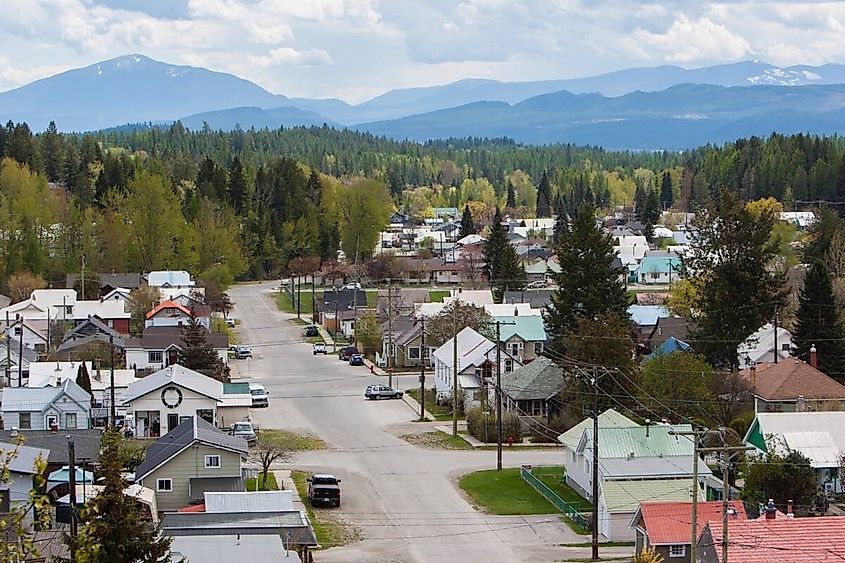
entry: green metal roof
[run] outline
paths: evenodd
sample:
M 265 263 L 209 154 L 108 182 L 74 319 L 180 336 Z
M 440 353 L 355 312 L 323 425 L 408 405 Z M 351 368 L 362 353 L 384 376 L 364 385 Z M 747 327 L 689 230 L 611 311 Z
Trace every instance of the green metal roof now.
M 545 330 L 542 316 L 534 315 L 536 316 L 496 316 L 494 319 L 503 323 L 500 328 L 501 341 L 504 342 L 516 335 L 528 342 L 543 342 L 547 340 L 547 336 Z
M 599 415 L 599 425 L 600 429 L 607 428 L 614 428 L 630 426 L 637 426 L 637 423 L 626 417 L 614 409 L 608 409 Z M 564 445 L 572 449 L 576 449 L 581 439 L 584 430 L 588 427 L 592 428 L 592 418 L 587 418 L 582 421 L 558 437 L 558 441 Z
M 223 383 L 223 395 L 244 394 L 250 394 L 249 383 L 243 382 L 238 382 L 234 383 Z
M 693 442 L 685 436 L 671 435 L 670 431 L 691 431 L 692 427 L 688 424 L 674 425 L 651 425 L 605 428 L 601 428 L 599 442 L 600 456 L 606 459 L 613 458 L 625 458 L 630 456 L 639 458 L 648 457 L 693 456 Z M 588 425 L 584 434 L 585 442 L 592 444 L 593 425 Z
M 553 261 L 547 261 L 539 260 L 539 261 L 526 265 L 525 270 L 527 274 L 541 274 L 549 272 L 552 273 L 559 273 L 562 271 L 560 265 Z
M 604 481 L 601 485 L 601 501 L 610 513 L 623 512 L 635 512 L 641 503 L 647 501 L 678 501 L 691 500 L 693 488 L 692 479 L 648 479 L 642 480 Z M 699 500 L 704 499 L 699 488 Z

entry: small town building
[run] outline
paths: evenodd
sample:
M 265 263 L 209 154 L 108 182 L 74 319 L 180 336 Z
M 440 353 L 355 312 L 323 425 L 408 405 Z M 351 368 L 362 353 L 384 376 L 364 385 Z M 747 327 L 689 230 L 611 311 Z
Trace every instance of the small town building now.
M 755 399 L 755 412 L 790 412 L 813 411 L 832 411 L 845 410 L 845 386 L 820 371 L 808 363 L 796 358 L 789 357 L 776 363 L 762 363 L 748 367 L 740 372 Z
M 154 371 L 178 363 L 180 354 L 184 347 L 182 326 L 152 326 L 145 329 L 141 336 L 127 338 L 125 342 L 126 365 L 138 371 Z M 207 342 L 214 348 L 224 365 L 228 365 L 228 355 L 229 341 L 228 334 L 224 332 L 208 332 L 206 336 Z
M 504 408 L 509 412 L 541 421 L 546 421 L 559 412 L 559 405 L 554 399 L 566 386 L 565 375 L 563 370 L 548 358 L 540 357 L 527 364 L 503 375 L 501 385 L 504 401 Z
M 20 387 L 10 387 L 3 389 L 2 403 L 1 407 L 4 427 L 22 430 L 51 430 L 84 429 L 89 428 L 92 402 L 92 396 L 71 379 L 66 379 L 59 386 L 38 388 Z

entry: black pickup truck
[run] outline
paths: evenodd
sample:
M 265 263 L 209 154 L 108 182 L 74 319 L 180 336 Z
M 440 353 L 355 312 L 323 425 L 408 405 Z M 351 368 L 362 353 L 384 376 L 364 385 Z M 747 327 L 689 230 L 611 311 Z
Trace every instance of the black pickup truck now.
M 317 474 L 308 479 L 308 500 L 312 506 L 323 504 L 331 506 L 339 507 L 341 502 L 341 495 L 340 484 L 341 480 L 332 475 L 322 474 Z

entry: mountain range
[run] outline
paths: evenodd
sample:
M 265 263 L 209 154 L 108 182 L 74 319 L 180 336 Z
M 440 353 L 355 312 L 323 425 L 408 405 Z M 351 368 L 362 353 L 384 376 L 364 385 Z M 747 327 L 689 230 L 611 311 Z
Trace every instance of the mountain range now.
M 130 123 L 148 122 L 166 124 L 178 119 L 187 127 L 220 129 L 323 125 L 344 126 L 397 138 L 425 139 L 459 136 L 507 136 L 526 143 L 570 142 L 633 149 L 687 148 L 710 142 L 721 142 L 742 136 L 779 132 L 845 133 L 845 88 L 845 65 L 799 66 L 780 68 L 757 60 L 695 69 L 667 66 L 628 69 L 585 78 L 526 82 L 467 79 L 444 85 L 393 90 L 354 106 L 338 99 L 287 98 L 233 75 L 190 66 L 170 65 L 135 53 L 61 73 L 0 94 L 0 120 L 27 121 L 34 130 L 43 130 L 52 119 L 65 131 L 95 130 Z

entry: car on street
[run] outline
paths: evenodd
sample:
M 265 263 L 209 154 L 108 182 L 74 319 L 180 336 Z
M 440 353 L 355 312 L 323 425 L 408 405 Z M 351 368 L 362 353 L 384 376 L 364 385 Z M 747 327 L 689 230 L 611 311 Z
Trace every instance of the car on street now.
M 313 346 L 313 355 L 322 354 L 326 355 L 327 351 L 327 348 L 325 343 L 315 343 Z
M 250 394 L 252 398 L 252 407 L 269 407 L 269 393 L 263 385 L 259 383 L 249 383 Z
M 226 316 L 225 319 L 225 324 L 229 327 L 234 327 L 236 326 L 236 322 L 235 318 L 230 316 Z
M 547 286 L 546 282 L 542 280 L 537 280 L 531 282 L 526 285 L 526 288 L 531 289 L 539 288 L 543 288 Z
M 250 421 L 240 421 L 232 424 L 230 428 L 230 433 L 234 436 L 243 438 L 250 444 L 254 443 L 257 439 L 256 429 Z
M 363 366 L 364 364 L 364 356 L 360 354 L 353 354 L 350 358 L 348 363 L 352 366 Z
M 338 353 L 340 361 L 349 361 L 352 355 L 357 353 L 357 348 L 353 346 L 347 346 L 340 349 Z
M 319 331 L 317 327 L 313 325 L 311 325 L 305 328 L 305 336 L 308 337 L 314 337 L 319 336 Z
M 344 289 L 349 290 L 361 290 L 362 288 L 361 284 L 358 282 L 349 282 L 351 283 L 347 283 L 344 287 Z
M 234 357 L 237 359 L 241 359 L 252 358 L 252 352 L 250 346 L 238 345 L 234 349 Z
M 365 398 L 373 400 L 378 400 L 382 398 L 395 399 L 400 399 L 404 396 L 402 390 L 397 390 L 385 385 L 371 385 L 366 388 L 364 394 Z
M 316 474 L 308 479 L 308 487 L 307 496 L 309 503 L 313 506 L 320 504 L 324 504 L 337 507 L 341 506 L 341 493 L 340 484 L 341 480 L 332 475 L 324 474 Z

